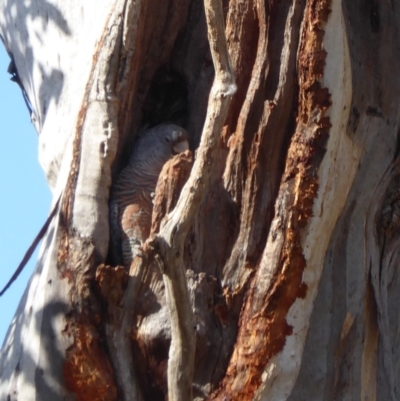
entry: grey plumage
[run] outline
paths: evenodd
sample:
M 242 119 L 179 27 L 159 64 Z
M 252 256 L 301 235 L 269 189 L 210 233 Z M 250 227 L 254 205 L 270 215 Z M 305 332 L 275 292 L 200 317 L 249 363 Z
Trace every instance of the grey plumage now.
M 138 254 L 141 244 L 148 238 L 151 226 L 152 205 L 152 196 L 155 190 L 158 179 L 163 166 L 173 155 L 188 149 L 188 136 L 186 131 L 177 125 L 169 124 L 161 124 L 142 133 L 135 144 L 128 164 L 119 174 L 116 181 L 111 190 L 110 199 L 110 251 L 113 263 L 122 264 L 128 268 L 134 258 Z

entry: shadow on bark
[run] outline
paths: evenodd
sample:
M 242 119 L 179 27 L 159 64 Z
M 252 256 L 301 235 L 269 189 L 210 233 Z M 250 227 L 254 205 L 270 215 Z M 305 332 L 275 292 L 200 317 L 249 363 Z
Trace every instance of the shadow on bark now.
M 31 117 L 33 121 L 37 121 L 35 125 L 40 131 L 44 124 L 48 107 L 51 102 L 58 103 L 64 86 L 64 75 L 62 71 L 58 69 L 54 69 L 49 73 L 47 73 L 47 66 L 35 57 L 34 52 L 29 39 L 29 31 L 27 25 L 28 19 L 33 20 L 40 19 L 44 31 L 47 24 L 55 24 L 64 35 L 70 36 L 73 34 L 61 10 L 45 0 L 38 3 L 30 0 L 25 2 L 17 2 L 10 0 L 6 0 L 6 4 L 2 7 L 4 23 L 0 28 L 7 50 L 13 48 L 12 57 L 15 61 L 16 69 L 22 68 L 24 73 L 20 76 L 24 79 L 21 83 L 28 95 L 29 101 L 33 108 Z M 31 85 L 34 80 L 33 73 L 34 64 L 37 64 L 42 76 L 42 82 L 39 88 L 36 89 L 37 97 L 34 97 L 34 92 Z M 8 36 L 10 31 L 16 33 L 12 37 Z M 41 33 L 37 31 L 38 39 L 41 40 Z

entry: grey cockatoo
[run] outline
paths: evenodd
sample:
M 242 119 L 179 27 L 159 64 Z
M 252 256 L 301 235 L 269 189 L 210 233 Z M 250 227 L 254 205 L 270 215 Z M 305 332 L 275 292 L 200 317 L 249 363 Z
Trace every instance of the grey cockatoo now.
M 114 263 L 129 267 L 132 261 L 139 251 L 141 244 L 149 237 L 153 205 L 152 199 L 160 173 L 164 164 L 174 155 L 189 149 L 187 132 L 179 126 L 171 124 L 161 124 L 145 131 L 140 135 L 134 146 L 128 165 L 120 172 L 115 183 L 111 189 L 110 200 L 110 237 L 111 255 Z

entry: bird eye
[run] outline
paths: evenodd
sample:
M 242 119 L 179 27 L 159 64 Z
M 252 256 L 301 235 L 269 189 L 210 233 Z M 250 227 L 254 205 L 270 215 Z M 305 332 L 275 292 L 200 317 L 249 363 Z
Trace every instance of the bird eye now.
M 165 139 L 166 142 L 169 143 L 171 142 L 170 138 L 166 136 Z

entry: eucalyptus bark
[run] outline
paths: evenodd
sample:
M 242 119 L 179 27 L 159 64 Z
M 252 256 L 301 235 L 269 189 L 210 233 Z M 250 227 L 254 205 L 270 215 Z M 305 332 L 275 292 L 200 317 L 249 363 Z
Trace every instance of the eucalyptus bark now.
M 44 239 L 38 263 L 3 346 L 0 359 L 0 400 L 161 400 L 188 397 L 218 400 L 293 400 L 399 399 L 399 315 L 397 302 L 400 280 L 398 272 L 399 128 L 400 1 L 361 0 L 237 0 L 223 1 L 226 40 L 231 62 L 219 69 L 217 59 L 221 51 L 209 45 L 205 10 L 202 0 L 101 0 L 93 4 L 72 4 L 60 1 L 28 3 L 0 0 L 0 32 L 16 67 L 19 78 L 32 107 L 32 118 L 40 136 L 39 156 L 56 201 L 62 193 L 61 203 Z M 108 262 L 108 193 L 113 179 L 124 164 L 140 127 L 171 121 L 185 127 L 190 134 L 194 165 L 188 153 L 173 159 L 163 168 L 155 194 L 152 233 L 129 272 Z M 170 310 L 183 295 L 185 316 L 182 326 L 171 324 Z M 181 296 L 168 299 L 171 273 L 180 273 Z M 229 104 L 218 103 L 218 82 L 227 78 Z M 233 95 L 233 82 L 222 72 L 232 70 L 238 91 Z M 174 339 L 186 339 L 177 349 Z

